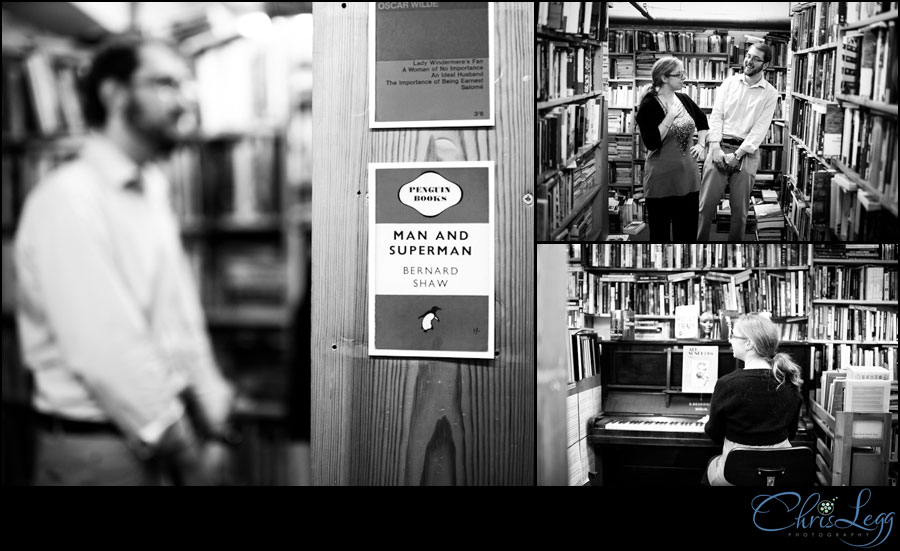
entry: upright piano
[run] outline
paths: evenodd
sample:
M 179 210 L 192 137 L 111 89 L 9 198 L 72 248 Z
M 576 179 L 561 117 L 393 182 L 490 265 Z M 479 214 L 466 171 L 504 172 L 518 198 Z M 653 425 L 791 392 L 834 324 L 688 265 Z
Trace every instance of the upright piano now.
M 604 353 L 601 357 L 601 379 L 604 411 L 591 421 L 587 438 L 595 453 L 595 474 L 593 484 L 615 486 L 698 486 L 709 459 L 721 453 L 721 445 L 715 443 L 705 434 L 702 420 L 709 412 L 711 393 L 686 393 L 681 390 L 683 350 L 673 343 L 647 350 L 647 344 L 603 343 Z M 718 372 L 720 377 L 737 368 L 740 362 L 733 358 L 729 347 L 719 344 Z M 812 445 L 811 425 L 807 416 L 800 423 L 794 445 Z

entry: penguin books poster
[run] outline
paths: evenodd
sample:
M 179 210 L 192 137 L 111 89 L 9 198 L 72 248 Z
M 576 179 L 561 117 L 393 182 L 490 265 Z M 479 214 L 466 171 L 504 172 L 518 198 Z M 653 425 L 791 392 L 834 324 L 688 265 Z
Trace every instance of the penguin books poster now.
M 404 356 L 490 359 L 494 357 L 494 161 L 401 163 L 369 163 L 369 336 L 369 354 L 373 356 Z
M 494 125 L 494 2 L 370 2 L 368 48 L 369 120 L 370 128 L 477 127 Z

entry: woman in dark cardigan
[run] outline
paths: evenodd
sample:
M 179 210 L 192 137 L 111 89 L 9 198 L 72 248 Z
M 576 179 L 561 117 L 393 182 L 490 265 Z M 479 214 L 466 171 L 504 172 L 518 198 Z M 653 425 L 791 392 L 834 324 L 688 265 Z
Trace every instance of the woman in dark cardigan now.
M 642 140 L 648 150 L 644 171 L 644 191 L 649 219 L 650 241 L 654 243 L 682 243 L 695 242 L 699 215 L 700 174 L 697 162 L 706 156 L 706 134 L 709 127 L 706 116 L 691 98 L 677 91 L 683 87 L 684 69 L 682 62 L 672 56 L 657 60 L 652 69 L 652 84 L 647 87 L 639 106 L 636 118 Z M 692 147 L 694 131 L 699 130 L 699 143 Z
M 787 354 L 778 352 L 779 332 L 772 320 L 758 314 L 745 314 L 738 319 L 729 338 L 734 357 L 744 362 L 744 367 L 720 378 L 716 383 L 710 406 L 710 414 L 706 417 L 705 432 L 716 443 L 723 442 L 723 453 L 709 461 L 705 478 L 702 483 L 717 486 L 732 485 L 724 476 L 724 463 L 731 450 L 742 448 L 790 448 L 797 431 L 802 399 L 801 393 L 802 381 L 799 367 Z

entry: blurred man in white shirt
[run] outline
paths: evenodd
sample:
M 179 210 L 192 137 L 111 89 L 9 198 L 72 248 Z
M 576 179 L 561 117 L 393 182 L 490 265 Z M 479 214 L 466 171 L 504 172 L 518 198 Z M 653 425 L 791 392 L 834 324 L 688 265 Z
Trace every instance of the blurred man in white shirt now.
M 39 433 L 35 482 L 41 485 L 131 485 L 215 483 L 227 456 L 219 441 L 226 433 L 233 392 L 214 361 L 196 288 L 169 200 L 168 182 L 153 162 L 174 149 L 183 130 L 180 126 L 192 113 L 185 89 L 191 78 L 189 66 L 166 44 L 122 38 L 104 47 L 97 55 L 85 80 L 85 114 L 94 130 L 77 158 L 48 175 L 27 198 L 15 243 L 17 275 L 21 288 L 17 317 L 24 360 L 33 373 Z

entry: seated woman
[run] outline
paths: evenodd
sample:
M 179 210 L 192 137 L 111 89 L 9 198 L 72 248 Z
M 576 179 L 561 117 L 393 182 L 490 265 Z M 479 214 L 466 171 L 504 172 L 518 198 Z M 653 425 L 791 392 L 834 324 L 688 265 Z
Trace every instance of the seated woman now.
M 802 383 L 799 368 L 786 353 L 778 353 L 779 333 L 773 322 L 762 315 L 750 314 L 738 317 L 729 340 L 735 357 L 745 362 L 744 369 L 731 372 L 718 380 L 711 400 L 710 411 L 705 428 L 706 433 L 714 442 L 723 442 L 723 453 L 710 461 L 706 473 L 709 485 L 718 486 L 732 485 L 723 476 L 725 460 L 731 450 L 739 448 L 774 448 L 791 447 L 790 441 L 796 434 L 802 400 L 800 390 Z

